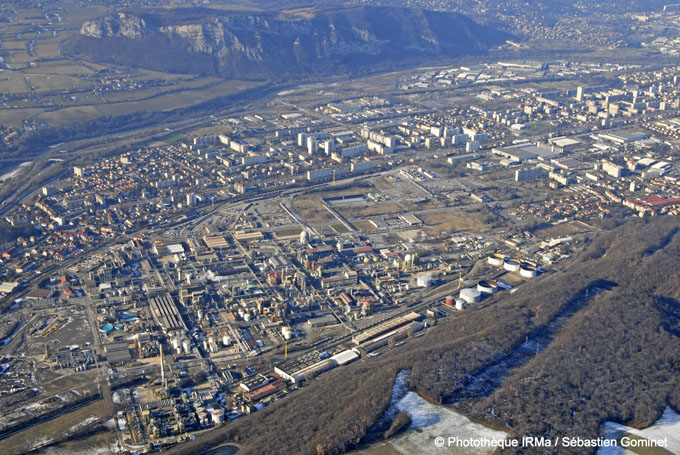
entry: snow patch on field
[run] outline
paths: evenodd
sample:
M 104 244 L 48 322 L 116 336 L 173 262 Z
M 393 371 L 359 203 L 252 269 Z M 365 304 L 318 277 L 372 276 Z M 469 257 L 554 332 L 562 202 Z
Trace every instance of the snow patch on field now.
M 661 417 L 651 426 L 642 430 L 638 430 L 618 423 L 609 421 L 605 422 L 605 437 L 608 439 L 619 439 L 627 433 L 636 436 L 652 440 L 657 440 L 667 438 L 668 445 L 664 448 L 673 454 L 680 455 L 680 415 L 675 412 L 668 406 Z M 597 455 L 636 455 L 636 453 L 621 447 L 603 448 L 597 450 Z
M 398 409 L 407 411 L 412 420 L 412 424 L 406 432 L 389 441 L 390 445 L 401 454 L 408 455 L 431 455 L 435 449 L 437 454 L 476 455 L 484 455 L 493 453 L 494 448 L 460 448 L 456 447 L 444 448 L 436 448 L 434 441 L 436 437 L 458 437 L 462 439 L 481 439 L 502 441 L 509 437 L 507 433 L 491 429 L 482 425 L 474 423 L 464 416 L 448 408 L 431 404 L 413 392 L 408 392 L 397 404 Z
M 42 454 L 57 455 L 117 455 L 125 453 L 117 442 L 109 446 L 94 446 L 86 450 L 66 450 L 56 447 L 49 447 L 38 453 Z

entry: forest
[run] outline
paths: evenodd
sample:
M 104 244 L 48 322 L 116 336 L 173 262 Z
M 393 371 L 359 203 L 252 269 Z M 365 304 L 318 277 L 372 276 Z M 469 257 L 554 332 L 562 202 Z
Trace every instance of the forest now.
M 677 216 L 630 220 L 612 231 L 595 238 L 583 253 L 562 271 L 528 283 L 512 296 L 496 299 L 493 304 L 442 320 L 422 337 L 407 342 L 404 346 L 375 358 L 360 361 L 320 376 L 286 399 L 169 451 L 174 454 L 190 454 L 229 441 L 243 445 L 240 454 L 339 454 L 359 447 L 366 433 L 388 406 L 395 375 L 403 368 L 412 369 L 410 388 L 432 402 L 447 404 L 473 418 L 518 435 L 604 437 L 603 421 L 612 420 L 634 427 L 645 427 L 655 421 L 667 406 L 680 411 L 680 239 Z M 479 393 L 467 393 L 474 377 L 482 375 L 488 368 L 514 358 L 522 359 L 520 364 L 509 363 L 501 378 Z M 550 340 L 525 357 L 512 357 L 527 340 Z M 558 449 L 541 449 L 540 453 L 581 453 Z

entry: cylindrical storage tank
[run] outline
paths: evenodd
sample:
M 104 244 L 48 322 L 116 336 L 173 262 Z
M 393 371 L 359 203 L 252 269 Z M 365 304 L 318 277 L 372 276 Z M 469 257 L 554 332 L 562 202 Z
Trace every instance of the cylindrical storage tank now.
M 244 317 L 243 318 L 245 322 L 249 322 L 251 320 L 251 316 L 250 313 L 245 313 Z
M 308 232 L 303 230 L 300 234 L 300 242 L 301 244 L 306 245 L 308 241 Z
M 231 340 L 230 336 L 225 334 L 224 336 L 223 334 L 222 342 L 225 347 L 230 345 L 231 344 Z
M 520 270 L 520 262 L 514 259 L 506 259 L 504 265 L 504 269 L 511 272 L 515 272 Z
M 528 278 L 532 278 L 537 276 L 537 269 L 536 267 L 529 264 L 522 263 L 520 270 L 520 275 L 523 277 Z
M 498 267 L 502 267 L 504 263 L 504 256 L 499 254 L 495 254 L 488 257 L 488 263 L 491 265 Z
M 291 330 L 289 327 L 283 327 L 282 330 L 282 336 L 283 336 L 285 340 L 290 340 L 292 335 Z
M 460 311 L 464 310 L 465 309 L 467 305 L 464 299 L 457 299 L 455 303 L 455 308 Z
M 189 342 L 190 341 L 186 339 L 182 341 L 182 346 L 186 355 L 191 353 L 191 343 Z
M 174 339 L 173 337 L 172 343 L 173 349 L 178 350 L 176 349 L 181 348 L 181 342 L 180 338 L 176 337 Z
M 453 307 L 455 304 L 455 298 L 452 296 L 447 296 L 445 299 L 445 304 L 448 306 Z
M 411 254 L 407 254 L 404 259 L 406 267 L 411 267 L 413 264 L 413 257 Z
M 481 299 L 481 292 L 476 289 L 472 288 L 467 288 L 460 291 L 460 298 L 469 304 L 479 302 Z
M 428 287 L 431 285 L 432 281 L 432 275 L 428 273 L 420 274 L 417 278 L 417 286 L 422 287 Z
M 215 338 L 212 334 L 210 337 L 209 335 L 208 342 L 210 344 L 215 344 Z
M 497 284 L 495 287 L 493 283 L 485 280 L 483 280 L 477 283 L 477 290 L 483 293 L 490 294 L 494 294 L 497 290 L 498 289 Z
M 225 420 L 225 413 L 223 409 L 213 409 L 210 413 L 213 424 L 218 425 L 223 424 Z

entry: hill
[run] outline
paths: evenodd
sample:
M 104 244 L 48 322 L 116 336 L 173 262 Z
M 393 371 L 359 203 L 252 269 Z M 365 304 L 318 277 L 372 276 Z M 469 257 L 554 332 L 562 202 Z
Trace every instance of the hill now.
M 481 25 L 458 13 L 434 12 L 418 8 L 360 7 L 309 8 L 287 12 L 240 13 L 201 8 L 147 9 L 113 14 L 83 24 L 80 34 L 64 43 L 63 50 L 66 54 L 102 62 L 141 67 L 166 72 L 192 73 L 229 78 L 276 79 L 313 75 L 352 74 L 426 62 L 438 58 L 483 53 L 490 47 L 504 43 L 509 34 Z

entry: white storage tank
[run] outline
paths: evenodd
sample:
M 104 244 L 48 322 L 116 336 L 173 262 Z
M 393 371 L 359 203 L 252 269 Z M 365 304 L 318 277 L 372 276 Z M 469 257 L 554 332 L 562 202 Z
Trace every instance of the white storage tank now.
M 479 302 L 481 299 L 481 292 L 476 289 L 472 288 L 467 288 L 460 291 L 460 298 L 469 304 Z
M 483 293 L 490 294 L 494 294 L 497 292 L 498 288 L 498 284 L 491 281 L 481 280 L 483 281 L 478 282 L 477 286 L 477 290 Z
M 186 355 L 191 353 L 191 344 L 189 340 L 185 339 L 182 342 L 182 346 Z
M 281 331 L 282 335 L 283 336 L 285 340 L 290 340 L 292 336 L 292 332 L 290 328 L 291 327 L 283 327 Z
M 498 254 L 494 254 L 488 257 L 488 262 L 489 264 L 497 267 L 501 267 L 504 265 L 504 261 L 505 257 L 502 255 Z
M 303 245 L 307 245 L 308 239 L 308 232 L 304 230 L 300 232 L 300 243 Z
M 537 268 L 537 267 L 530 264 L 523 263 L 521 266 L 520 271 L 520 275 L 523 277 L 527 278 L 531 278 L 536 277 L 538 273 Z
M 225 413 L 223 409 L 218 408 L 214 409 L 210 412 L 213 424 L 218 425 L 223 424 L 225 420 Z
M 175 352 L 178 355 L 182 354 L 182 345 L 181 340 L 179 337 L 175 337 L 172 342 L 172 345 Z
M 506 259 L 504 265 L 504 269 L 511 272 L 515 272 L 520 270 L 520 262 L 514 259 Z
M 230 336 L 225 334 L 224 336 L 223 334 L 222 342 L 225 347 L 229 346 L 231 344 L 231 340 Z
M 464 299 L 456 299 L 455 306 L 456 309 L 460 311 L 464 310 L 466 308 L 467 304 Z
M 424 274 L 419 275 L 416 280 L 417 282 L 417 286 L 420 287 L 428 287 L 432 284 L 433 278 L 432 279 L 432 274 L 428 273 L 424 273 Z

